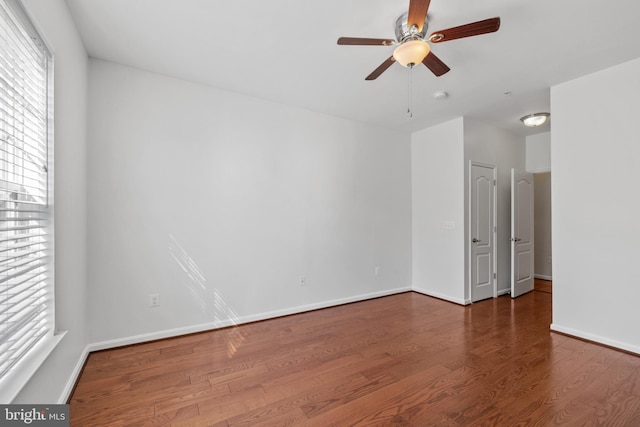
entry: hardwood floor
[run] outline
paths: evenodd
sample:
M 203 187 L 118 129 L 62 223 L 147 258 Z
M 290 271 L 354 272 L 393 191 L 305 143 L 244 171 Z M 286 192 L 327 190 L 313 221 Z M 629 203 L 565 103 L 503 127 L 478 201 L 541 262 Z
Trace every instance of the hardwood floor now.
M 412 426 L 540 426 L 563 425 L 640 426 L 640 357 L 550 332 L 551 295 L 537 290 L 514 300 L 506 296 L 463 307 L 412 292 L 220 330 L 94 353 L 90 356 L 70 401 L 71 426 L 292 426 L 296 425 L 327 426 L 379 425 Z
M 534 279 L 534 290 L 543 292 L 552 293 L 552 281 L 548 280 L 540 279 L 535 278 L 537 279 Z

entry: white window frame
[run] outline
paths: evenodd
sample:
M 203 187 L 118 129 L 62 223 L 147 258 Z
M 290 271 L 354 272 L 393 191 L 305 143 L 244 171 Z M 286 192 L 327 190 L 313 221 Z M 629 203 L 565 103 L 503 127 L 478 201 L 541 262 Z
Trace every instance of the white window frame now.
M 21 357 L 15 357 L 4 365 L 5 369 L 0 369 L 0 404 L 11 403 L 61 340 L 65 333 L 55 333 L 53 231 L 53 72 L 53 55 L 43 39 L 38 32 L 19 0 L 0 0 L 3 25 L 6 16 L 20 28 L 19 34 L 11 33 L 21 43 L 27 43 L 44 55 L 45 68 L 40 76 L 45 82 L 44 114 L 37 119 L 43 127 L 45 143 L 45 152 L 42 166 L 45 178 L 43 202 L 32 204 L 39 214 L 19 213 L 29 219 L 20 221 L 28 226 L 34 223 L 31 218 L 37 216 L 44 219 L 38 223 L 44 223 L 46 239 L 43 259 L 47 260 L 45 270 L 41 275 L 46 278 L 39 287 L 39 299 L 30 300 L 44 308 L 43 320 L 39 323 L 45 325 L 37 339 L 18 341 L 9 339 L 9 325 L 20 323 L 7 316 L 8 312 L 24 306 L 25 312 L 29 305 L 16 303 L 17 298 L 11 297 L 13 281 L 18 282 L 15 278 L 24 273 L 17 267 L 7 268 L 15 259 L 6 248 L 15 241 L 6 244 L 0 243 L 0 275 L 0 326 L 0 351 L 5 352 L 11 346 L 23 348 L 15 353 Z M 6 119 L 7 123 L 18 115 L 24 104 L 14 108 L 8 104 L 18 105 L 17 96 L 0 104 L 0 120 Z M 11 175 L 0 173 L 0 188 L 0 197 L 6 202 L 8 189 L 16 185 L 7 178 Z M 19 139 L 14 137 L 12 141 L 8 133 L 0 129 L 0 149 L 8 152 Z M 11 236 L 9 229 L 16 226 L 16 222 L 5 221 L 0 221 L 0 235 Z M 10 84 L 28 84 L 18 76 L 9 77 L 7 72 L 7 79 L 12 78 Z M 18 206 L 18 204 L 0 203 L 6 210 L 8 206 Z M 16 163 L 0 162 L 0 168 L 7 165 Z M 31 198 L 26 189 L 23 197 Z M 6 25 L 7 30 L 4 34 L 9 37 L 9 29 Z M 29 56 L 23 53 L 21 60 Z M 10 129 L 12 125 L 8 125 L 3 129 Z M 5 159 L 14 158 L 6 154 Z M 9 42 L 2 41 L 8 47 Z M 5 219 L 10 214 L 5 213 Z

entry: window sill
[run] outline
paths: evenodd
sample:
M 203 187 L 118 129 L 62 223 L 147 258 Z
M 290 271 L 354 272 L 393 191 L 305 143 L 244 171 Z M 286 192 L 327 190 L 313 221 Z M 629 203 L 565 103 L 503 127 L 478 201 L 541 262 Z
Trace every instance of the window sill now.
M 29 354 L 19 365 L 0 380 L 0 403 L 5 404 L 11 403 L 22 389 L 36 372 L 57 346 L 67 333 L 67 331 L 60 331 L 44 339 L 32 349 Z

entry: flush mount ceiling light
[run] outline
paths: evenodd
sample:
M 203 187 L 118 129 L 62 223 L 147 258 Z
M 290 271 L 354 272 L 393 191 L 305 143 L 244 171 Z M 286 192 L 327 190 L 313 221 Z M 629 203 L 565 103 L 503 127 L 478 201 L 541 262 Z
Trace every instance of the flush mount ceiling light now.
M 549 113 L 537 113 L 531 114 L 520 118 L 524 125 L 528 127 L 536 127 L 544 124 L 548 119 L 550 115 Z

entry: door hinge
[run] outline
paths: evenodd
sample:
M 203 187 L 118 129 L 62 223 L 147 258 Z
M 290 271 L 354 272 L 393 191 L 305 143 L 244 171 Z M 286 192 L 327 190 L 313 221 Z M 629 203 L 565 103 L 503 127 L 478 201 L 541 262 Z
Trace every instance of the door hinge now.
M 497 279 L 497 273 L 494 272 L 493 274 L 493 278 L 496 279 Z
M 494 178 L 493 183 L 493 185 L 496 186 L 497 184 L 497 182 Z

